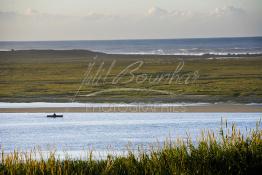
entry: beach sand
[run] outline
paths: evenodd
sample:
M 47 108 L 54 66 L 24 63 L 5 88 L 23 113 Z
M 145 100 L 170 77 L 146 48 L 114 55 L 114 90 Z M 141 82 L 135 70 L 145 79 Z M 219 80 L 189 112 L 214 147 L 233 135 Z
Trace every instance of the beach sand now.
M 262 105 L 260 104 L 249 105 L 241 104 L 207 104 L 209 105 L 193 106 L 138 106 L 134 106 L 130 107 L 130 106 L 125 107 L 121 106 L 121 107 L 117 106 L 105 107 L 48 107 L 26 108 L 0 108 L 0 113 L 51 113 L 55 112 L 60 113 L 73 112 L 71 113 L 84 112 L 89 112 L 87 113 L 94 112 L 135 112 L 133 113 L 140 112 L 248 112 L 246 113 L 253 112 L 262 112 Z

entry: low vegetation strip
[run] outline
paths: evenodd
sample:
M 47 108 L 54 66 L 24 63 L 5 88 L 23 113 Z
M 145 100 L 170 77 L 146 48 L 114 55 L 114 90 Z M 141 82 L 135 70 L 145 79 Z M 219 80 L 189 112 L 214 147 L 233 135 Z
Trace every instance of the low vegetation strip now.
M 76 101 L 91 102 L 156 102 L 216 102 L 220 101 L 225 102 L 229 101 L 245 103 L 262 103 L 262 55 L 250 56 L 244 56 L 237 58 L 225 58 L 217 56 L 209 56 L 187 57 L 168 55 L 113 55 L 97 53 L 93 53 L 86 51 L 52 51 L 48 50 L 42 51 L 34 50 L 36 51 L 12 51 L 0 52 L 0 97 L 1 101 L 10 102 L 37 102 L 41 101 L 54 102 L 71 102 L 72 98 Z M 152 91 L 133 91 L 129 88 L 136 89 L 147 89 Z M 119 88 L 124 89 L 129 89 L 128 91 L 118 91 Z M 167 93 L 158 93 L 165 91 Z M 111 89 L 114 91 L 107 91 Z

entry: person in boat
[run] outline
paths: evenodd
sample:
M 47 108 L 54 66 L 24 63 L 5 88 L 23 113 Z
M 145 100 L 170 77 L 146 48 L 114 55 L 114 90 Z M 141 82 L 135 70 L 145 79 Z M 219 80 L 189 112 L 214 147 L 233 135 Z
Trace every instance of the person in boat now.
M 55 113 L 51 114 L 53 115 L 47 115 L 47 117 L 55 117 L 53 118 L 59 117 L 63 117 L 63 115 L 58 115 Z

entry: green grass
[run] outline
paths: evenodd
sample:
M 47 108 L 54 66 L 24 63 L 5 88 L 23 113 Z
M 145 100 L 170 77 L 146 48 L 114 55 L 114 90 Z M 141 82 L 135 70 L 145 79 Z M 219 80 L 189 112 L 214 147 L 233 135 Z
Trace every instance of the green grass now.
M 113 60 L 117 60 L 115 65 L 105 82 L 100 82 L 96 85 L 86 84 L 82 87 L 80 93 L 85 94 L 113 88 L 136 88 L 160 90 L 166 90 L 178 95 L 187 96 L 187 98 L 171 97 L 167 95 L 143 92 L 138 93 L 132 92 L 105 93 L 94 97 L 80 97 L 75 100 L 80 101 L 98 101 L 102 102 L 109 101 L 140 101 L 150 102 L 158 100 L 161 101 L 184 101 L 190 97 L 189 101 L 227 101 L 229 100 L 239 102 L 262 102 L 262 56 L 244 57 L 240 59 L 236 58 L 228 59 L 215 59 L 211 60 L 204 58 L 183 58 L 185 64 L 182 70 L 179 74 L 180 77 L 184 76 L 195 71 L 199 71 L 200 77 L 193 83 L 187 84 L 174 82 L 168 85 L 166 77 L 158 83 L 150 84 L 147 80 L 143 83 L 139 84 L 134 81 L 127 83 L 120 82 L 116 84 L 111 83 L 114 78 L 127 66 L 137 61 L 143 61 L 144 63 L 140 69 L 134 72 L 135 76 L 145 74 L 149 77 L 157 77 L 163 74 L 173 73 L 181 59 L 175 56 L 112 55 L 98 54 L 90 53 L 86 51 L 17 51 L 13 52 L 0 52 L 0 97 L 1 101 L 52 101 L 62 101 L 69 102 L 79 87 L 89 64 L 94 61 L 93 56 L 98 55 L 95 66 L 96 71 L 101 63 L 104 62 L 104 67 L 108 69 Z M 94 77 L 96 72 L 92 71 L 89 78 Z M 125 75 L 122 80 L 127 80 L 131 76 Z M 195 98 L 199 95 L 203 96 L 200 98 Z M 105 71 L 102 75 L 106 75 Z
M 186 140 L 178 139 L 175 141 L 166 141 L 163 147 L 152 147 L 149 151 L 139 148 L 136 150 L 129 150 L 127 156 L 116 156 L 108 155 L 106 159 L 93 159 L 91 151 L 87 159 L 71 159 L 69 156 L 64 159 L 60 159 L 55 156 L 55 152 L 50 152 L 47 159 L 42 158 L 38 159 L 34 159 L 36 154 L 42 155 L 35 150 L 28 152 L 23 152 L 15 151 L 12 153 L 6 154 L 2 151 L 0 167 L 0 173 L 5 175 L 14 174 L 12 175 L 27 174 L 33 175 L 38 174 L 69 174 L 67 175 L 75 174 L 79 175 L 84 174 L 97 174 L 112 175 L 117 174 L 122 175 L 129 174 L 133 175 L 142 174 L 157 174 L 161 175 L 178 174 L 219 174 L 223 175 L 230 174 L 259 174 L 262 169 L 262 132 L 259 121 L 256 129 L 251 130 L 244 136 L 234 125 L 229 129 L 221 129 L 219 133 L 214 133 L 211 131 L 203 132 L 199 139 L 197 144 L 193 144 L 190 138 Z

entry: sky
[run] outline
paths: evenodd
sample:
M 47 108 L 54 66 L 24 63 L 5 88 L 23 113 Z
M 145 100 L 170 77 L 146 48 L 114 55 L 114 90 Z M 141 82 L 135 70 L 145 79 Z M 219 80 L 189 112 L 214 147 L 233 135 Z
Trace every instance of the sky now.
M 5 41 L 13 40 L 18 41 L 47 40 L 79 40 L 136 39 L 171 38 L 191 38 L 216 37 L 262 36 L 262 0 L 0 0 L 0 40 Z

